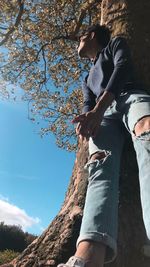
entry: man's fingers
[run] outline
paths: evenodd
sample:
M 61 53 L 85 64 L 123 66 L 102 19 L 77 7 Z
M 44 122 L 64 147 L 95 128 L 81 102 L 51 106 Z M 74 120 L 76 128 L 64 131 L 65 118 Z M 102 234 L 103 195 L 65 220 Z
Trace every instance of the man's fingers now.
M 77 125 L 76 132 L 77 135 L 82 135 L 83 137 L 87 137 L 88 133 L 84 128 L 85 127 L 82 127 L 81 123 L 78 127 Z
M 77 125 L 76 129 L 76 133 L 79 137 L 81 141 L 82 138 L 82 141 L 86 139 L 87 141 L 89 138 L 89 133 L 87 129 L 86 127 L 85 129 L 85 126 L 79 122 Z
M 82 143 L 84 139 L 85 138 L 81 135 L 79 135 L 79 138 Z
M 80 135 L 85 136 L 87 135 L 87 128 L 86 130 L 85 126 L 83 122 L 78 122 L 77 126 L 76 127 L 76 134 L 78 135 L 82 134 Z
M 70 122 L 75 123 L 81 122 L 85 119 L 85 115 L 80 115 L 78 116 L 77 116 Z
M 88 141 L 89 139 L 89 137 L 84 137 L 86 136 L 79 135 L 79 138 L 81 142 Z
M 80 123 L 78 123 L 76 129 L 76 134 L 79 135 L 80 133 L 81 126 Z

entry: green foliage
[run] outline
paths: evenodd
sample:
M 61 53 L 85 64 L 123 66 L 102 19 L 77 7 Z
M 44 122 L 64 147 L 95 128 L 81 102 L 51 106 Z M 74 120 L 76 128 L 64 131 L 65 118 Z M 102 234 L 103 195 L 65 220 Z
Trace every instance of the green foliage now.
M 24 233 L 21 228 L 21 227 L 13 225 L 5 225 L 2 221 L 0 224 L 0 251 L 2 251 L 6 250 L 6 249 L 15 251 L 16 252 L 20 252 L 24 250 L 24 249 L 37 237 L 28 233 Z
M 55 134 L 58 146 L 71 150 L 75 149 L 76 142 L 74 126 L 70 122 L 75 114 L 79 114 L 82 104 L 81 81 L 82 76 L 81 67 L 84 73 L 88 68 L 88 63 L 86 62 L 81 66 L 76 50 L 77 43 L 75 42 L 76 36 L 80 29 L 85 25 L 100 21 L 100 1 L 96 0 L 62 0 L 58 1 L 54 0 L 24 1 L 18 0 L 4 1 L 0 0 L 0 45 L 3 45 L 5 49 L 1 52 L 0 57 L 1 61 L 0 66 L 3 87 L 1 91 L 4 95 L 15 94 L 15 85 L 19 85 L 24 91 L 24 99 L 29 101 L 30 118 L 36 122 L 39 116 L 45 121 L 42 131 L 42 135 L 51 132 Z M 7 89 L 8 86 L 8 82 L 14 85 L 9 93 Z
M 0 264 L 4 264 L 10 262 L 11 261 L 19 255 L 19 253 L 12 250 L 7 250 L 9 249 L 2 251 L 0 251 Z

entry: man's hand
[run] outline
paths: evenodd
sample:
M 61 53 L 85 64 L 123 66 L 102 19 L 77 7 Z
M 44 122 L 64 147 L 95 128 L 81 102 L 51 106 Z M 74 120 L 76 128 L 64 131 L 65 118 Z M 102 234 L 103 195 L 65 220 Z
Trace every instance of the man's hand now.
M 88 140 L 90 136 L 93 137 L 95 137 L 99 129 L 101 122 L 103 118 L 104 113 L 114 99 L 114 95 L 112 93 L 105 91 L 104 91 L 103 95 L 102 95 L 94 108 L 90 111 L 75 117 L 72 121 L 72 123 L 78 123 L 76 129 L 76 134 L 83 139 L 85 138 Z
M 86 138 L 88 140 L 90 136 L 93 137 L 95 137 L 99 129 L 100 125 L 103 115 L 103 114 L 101 115 L 97 112 L 94 110 L 88 112 L 84 114 L 82 114 L 80 115 L 75 117 L 72 121 L 72 123 L 78 123 L 76 129 L 76 134 L 80 137 Z

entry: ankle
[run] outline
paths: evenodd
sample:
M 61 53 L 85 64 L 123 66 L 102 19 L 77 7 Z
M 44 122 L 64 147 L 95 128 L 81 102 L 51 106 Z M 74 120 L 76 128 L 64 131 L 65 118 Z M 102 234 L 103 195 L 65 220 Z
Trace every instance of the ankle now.
M 83 241 L 79 243 L 77 250 L 75 254 L 76 257 L 83 259 L 86 263 L 85 267 L 103 267 L 105 254 L 105 245 L 102 244 L 97 242 L 91 241 Z
M 87 242 L 82 242 L 78 248 L 75 254 L 75 256 L 83 259 L 88 262 L 89 261 L 93 258 L 95 253 L 94 252 L 94 248 L 92 244 L 87 244 Z

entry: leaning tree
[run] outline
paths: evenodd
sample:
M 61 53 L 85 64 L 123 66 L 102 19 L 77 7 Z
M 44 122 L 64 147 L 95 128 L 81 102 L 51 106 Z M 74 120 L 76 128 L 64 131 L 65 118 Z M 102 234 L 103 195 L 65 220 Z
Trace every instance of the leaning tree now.
M 16 97 L 16 84 L 24 90 L 24 99 L 29 102 L 29 118 L 36 121 L 37 115 L 43 118 L 44 126 L 41 130 L 41 134 L 47 134 L 51 131 L 55 134 L 58 146 L 71 150 L 76 149 L 76 141 L 73 127 L 69 123 L 72 117 L 80 111 L 80 105 L 82 104 L 81 81 L 89 66 L 89 62 L 80 63 L 75 51 L 75 36 L 81 28 L 96 22 L 107 25 L 111 30 L 113 36 L 121 34 L 126 37 L 131 47 L 138 77 L 144 81 L 148 88 L 149 84 L 150 56 L 148 52 L 150 48 L 150 18 L 149 14 L 150 2 L 143 0 L 136 1 L 122 0 L 97 0 L 80 1 L 70 0 L 50 1 L 46 0 L 32 1 L 13 0 L 8 2 L 0 1 L 1 16 L 0 21 L 0 44 L 5 49 L 0 53 L 1 61 L 0 65 L 1 73 L 1 96 L 6 97 Z M 45 231 L 16 259 L 6 266 L 26 267 L 33 266 L 57 266 L 57 263 L 65 261 L 74 253 L 81 222 L 87 184 L 87 174 L 83 168 L 88 159 L 87 144 L 78 142 L 77 147 L 76 160 L 64 202 L 58 214 Z M 137 166 L 134 152 L 129 138 L 125 143 L 120 176 L 119 228 L 118 249 L 118 256 L 116 260 L 107 266 L 114 267 L 150 267 L 150 258 L 145 256 L 149 252 L 145 249 L 146 237 L 141 212 Z

